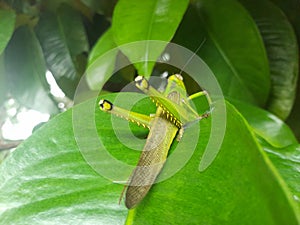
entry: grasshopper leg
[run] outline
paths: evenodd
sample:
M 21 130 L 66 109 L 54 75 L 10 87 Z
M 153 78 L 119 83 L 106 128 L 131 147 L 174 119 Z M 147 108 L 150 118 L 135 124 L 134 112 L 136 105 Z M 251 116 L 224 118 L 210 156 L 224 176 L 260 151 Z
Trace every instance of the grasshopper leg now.
M 150 128 L 150 122 L 152 119 L 151 117 L 146 115 L 135 112 L 130 111 L 116 106 L 114 105 L 109 101 L 105 99 L 101 99 L 99 102 L 99 106 L 101 110 L 105 112 L 110 113 L 117 116 L 125 119 L 131 122 L 135 123 L 140 126 L 142 126 L 146 128 Z

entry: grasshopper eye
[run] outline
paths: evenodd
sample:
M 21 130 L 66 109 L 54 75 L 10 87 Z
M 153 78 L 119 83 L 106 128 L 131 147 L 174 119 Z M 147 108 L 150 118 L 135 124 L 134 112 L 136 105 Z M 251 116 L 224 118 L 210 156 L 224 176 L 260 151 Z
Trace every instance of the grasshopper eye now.
M 183 81 L 183 79 L 182 75 L 178 74 L 173 74 L 175 75 L 171 75 L 168 79 L 169 81 L 173 81 L 178 82 L 179 81 Z
M 144 90 L 148 90 L 149 88 L 149 84 L 147 80 L 142 76 L 137 76 L 135 79 L 135 84 L 139 89 Z
M 175 74 L 176 78 L 182 81 L 183 81 L 183 77 L 179 74 Z
M 113 104 L 107 100 L 103 99 L 102 98 L 99 102 L 99 106 L 102 111 L 111 111 L 113 108 Z

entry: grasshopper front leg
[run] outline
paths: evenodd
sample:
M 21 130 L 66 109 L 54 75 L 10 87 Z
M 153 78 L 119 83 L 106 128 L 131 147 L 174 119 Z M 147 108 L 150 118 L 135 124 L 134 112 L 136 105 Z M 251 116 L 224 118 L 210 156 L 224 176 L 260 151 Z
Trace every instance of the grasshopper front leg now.
M 99 103 L 99 106 L 102 111 L 113 114 L 117 116 L 125 119 L 131 122 L 135 123 L 140 126 L 146 127 L 150 129 L 150 125 L 151 117 L 146 115 L 130 111 L 121 108 L 114 105 L 109 101 L 105 99 L 101 99 Z

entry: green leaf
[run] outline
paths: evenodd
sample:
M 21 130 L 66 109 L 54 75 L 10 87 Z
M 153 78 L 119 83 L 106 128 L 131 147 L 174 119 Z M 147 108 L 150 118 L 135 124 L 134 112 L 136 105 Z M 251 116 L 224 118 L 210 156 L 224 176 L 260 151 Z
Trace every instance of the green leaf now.
M 8 92 L 7 84 L 6 80 L 5 69 L 4 58 L 4 54 L 0 54 L 0 107 L 1 107 L 5 100 L 7 96 Z
M 62 4 L 59 8 L 56 14 L 48 12 L 43 13 L 36 28 L 36 32 L 42 47 L 46 62 L 48 67 L 63 90 L 69 97 L 73 97 L 77 84 L 83 72 L 80 59 L 81 59 L 80 55 L 89 50 L 88 42 L 83 24 L 79 13 L 66 4 Z M 71 84 L 71 88 L 67 88 Z
M 97 42 L 93 48 L 89 56 L 88 66 L 86 78 L 89 86 L 92 90 L 99 90 L 102 85 L 103 85 L 105 78 L 106 78 L 112 75 L 114 70 L 116 59 L 118 51 L 113 51 L 113 53 L 109 61 L 105 58 L 100 58 L 103 56 L 109 51 L 117 47 L 113 39 L 112 31 L 110 27 L 101 37 Z M 98 68 L 95 73 L 91 72 L 95 66 L 96 67 Z
M 296 88 L 298 73 L 298 49 L 296 37 L 292 27 L 288 20 L 281 10 L 267 0 L 260 1 L 256 0 L 240 0 L 246 7 L 254 18 L 264 40 L 269 60 L 271 77 L 272 82 L 271 87 L 271 94 L 268 103 L 268 110 L 270 111 L 282 119 L 286 119 L 292 108 L 295 98 Z
M 119 50 L 114 42 L 111 28 L 109 28 L 101 37 L 93 48 L 89 56 L 89 60 L 88 67 L 86 73 L 86 79 L 89 86 L 91 90 L 99 91 L 110 76 L 111 78 L 108 85 L 113 86 L 119 90 L 117 87 L 123 88 L 125 84 L 132 80 L 133 76 L 135 73 L 135 69 L 126 56 L 123 55 Z M 117 91 L 112 89 L 109 91 Z
M 15 20 L 16 16 L 14 12 L 10 10 L 6 10 L 0 9 L 0 55 L 1 55 L 11 37 L 13 33 L 14 29 Z
M 298 43 L 300 40 L 300 25 L 299 27 L 300 19 L 300 7 L 299 0 L 288 0 L 290 1 L 282 0 L 272 0 L 277 6 L 281 8 L 281 9 L 289 19 L 289 20 L 293 25 L 294 28 L 297 35 Z
M 112 116 L 101 112 L 98 108 L 96 98 L 74 107 L 73 112 L 70 110 L 61 114 L 42 127 L 11 154 L 0 167 L 0 225 L 12 224 L 17 225 L 57 223 L 70 224 L 124 224 L 127 209 L 117 203 L 123 187 L 112 182 L 99 175 L 89 166 L 80 153 L 86 158 L 91 157 L 99 168 L 106 168 L 114 174 L 123 173 L 122 168 L 116 167 L 100 155 L 109 151 L 110 155 L 134 166 L 140 152 L 129 149 L 132 147 L 141 149 L 146 140 L 133 141 L 131 133 L 128 133 L 126 120 L 122 125 L 120 118 L 116 118 L 116 130 L 112 129 Z M 244 120 L 231 105 L 227 106 L 227 128 L 223 144 L 216 159 L 208 169 L 201 173 L 198 169 L 200 159 L 210 134 L 210 119 L 201 121 L 200 140 L 192 157 L 183 168 L 169 179 L 154 185 L 149 193 L 135 211 L 130 211 L 129 215 L 128 224 L 167 224 L 206 224 L 299 224 L 300 220 L 297 216 L 296 205 L 283 181 L 255 140 Z M 111 101 L 116 98 L 125 105 L 130 106 L 133 99 L 141 95 L 134 93 L 122 93 L 104 96 Z M 144 99 L 135 105 L 133 110 L 147 114 L 152 113 L 155 108 L 149 99 Z M 195 139 L 192 128 L 185 130 L 182 143 L 188 147 L 191 139 Z M 133 125 L 129 127 L 137 138 L 148 134 L 145 129 Z M 116 135 L 117 130 L 122 138 L 133 145 L 129 148 L 119 141 Z M 179 151 L 184 159 L 189 148 L 184 148 Z M 173 161 L 168 160 L 163 171 L 167 171 Z M 177 152 L 173 144 L 170 157 Z M 101 148 L 94 148 L 100 144 Z M 95 118 L 90 117 L 95 113 Z M 160 176 L 166 174 L 162 172 Z
M 124 0 L 120 0 L 116 5 L 113 16 L 112 27 L 115 41 L 118 46 L 138 41 L 143 41 L 145 42 L 132 52 L 128 49 L 123 49 L 123 53 L 133 62 L 137 62 L 141 61 L 141 63 L 136 63 L 135 65 L 139 73 L 149 77 L 155 62 L 146 62 L 150 59 L 157 59 L 165 48 L 167 44 L 163 45 L 160 45 L 149 48 L 148 40 L 159 40 L 169 42 L 173 37 L 186 10 L 189 1 L 185 0 L 147 0 L 143 1 L 135 0 L 128 1 Z
M 275 165 L 279 172 L 286 182 L 288 186 L 293 194 L 293 198 L 297 201 L 299 208 L 300 206 L 300 182 L 299 184 L 300 176 L 299 170 L 300 166 L 300 145 L 298 144 L 291 145 L 287 147 L 283 148 L 277 148 L 273 147 L 262 141 L 262 145 L 265 151 L 266 151 L 272 162 Z
M 299 27 L 300 21 L 300 5 L 298 0 L 291 0 L 287 1 L 281 0 L 271 0 L 277 5 L 281 8 L 292 24 L 297 36 L 298 44 L 299 47 L 300 39 L 300 25 Z M 300 124 L 299 116 L 300 112 L 300 84 L 300 80 L 298 77 L 297 92 L 297 96 L 295 102 L 295 104 L 291 113 L 291 114 L 287 120 L 287 122 L 293 130 L 295 134 L 298 139 L 299 142 L 300 140 L 300 128 L 299 130 Z
M 282 148 L 291 145 L 297 144 L 298 142 L 290 128 L 279 118 L 273 114 L 267 111 L 257 107 L 241 102 L 235 101 L 231 101 L 235 106 L 242 114 L 255 131 L 255 133 L 261 137 L 271 145 L 278 148 Z
M 29 108 L 37 110 L 41 112 L 50 113 L 57 113 L 58 109 L 50 97 L 50 93 L 49 86 L 46 80 L 45 74 L 46 72 L 46 68 L 40 45 L 35 35 L 30 28 L 26 26 L 22 26 L 16 30 L 5 51 L 5 63 L 7 80 L 9 84 L 10 93 L 23 105 Z
M 116 47 L 116 45 L 113 39 L 111 28 L 109 28 L 98 40 L 96 44 L 94 46 L 89 55 L 89 65 L 90 65 L 95 62 L 98 58 L 106 52 Z
M 78 149 L 74 136 L 72 126 L 72 112 L 70 109 L 68 112 L 61 114 L 40 129 L 18 148 L 18 150 L 2 163 L 0 170 L 0 203 L 1 207 L 0 214 L 0 225 L 12 224 L 16 225 L 43 224 L 72 224 L 76 223 L 85 224 L 123 224 L 127 212 L 123 206 L 118 205 L 118 199 L 122 190 L 122 186 L 116 185 L 100 176 L 94 171 L 90 167 L 84 160 Z
M 298 224 L 299 220 L 295 203 L 292 199 L 290 192 L 288 199 L 286 195 L 288 191 L 272 165 L 255 141 L 244 120 L 236 111 L 236 110 L 228 104 L 227 111 L 227 128 L 222 147 L 216 159 L 213 163 L 205 172 L 201 173 L 197 172 L 199 160 L 201 156 L 201 150 L 205 148 L 205 139 L 207 139 L 207 128 L 203 122 L 201 125 L 201 140 L 194 155 L 185 167 L 173 177 L 153 187 L 152 191 L 140 205 L 137 209 L 129 212 L 128 224 L 150 224 L 154 216 L 155 220 L 155 224 L 165 224 L 165 220 L 172 224 L 291 224 Z M 271 199 L 276 199 L 276 204 L 273 204 Z M 165 167 L 169 166 L 167 161 Z M 286 215 L 291 213 L 291 217 Z M 294 219 L 289 221 L 292 216 Z M 287 210 L 286 206 L 291 208 Z
M 288 125 L 293 129 L 294 133 L 300 143 L 300 128 L 299 130 L 300 124 L 299 116 L 300 114 L 300 79 L 298 79 L 297 90 L 297 94 L 295 104 L 291 113 L 289 117 L 286 122 L 287 122 Z
M 225 96 L 251 103 L 257 105 L 264 106 L 269 96 L 270 84 L 270 78 L 267 57 L 263 42 L 255 23 L 249 14 L 237 1 L 231 0 L 199 0 L 188 9 L 174 39 L 175 42 L 188 48 L 194 52 L 204 40 L 204 44 L 200 49 L 198 54 L 208 65 L 215 75 L 220 85 Z

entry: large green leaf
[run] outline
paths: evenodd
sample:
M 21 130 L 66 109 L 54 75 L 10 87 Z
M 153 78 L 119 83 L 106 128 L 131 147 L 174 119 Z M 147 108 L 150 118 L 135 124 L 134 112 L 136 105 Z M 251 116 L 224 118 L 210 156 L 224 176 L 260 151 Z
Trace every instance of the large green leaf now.
M 72 118 L 71 110 L 61 114 L 41 128 L 6 159 L 0 167 L 0 224 L 58 224 L 123 224 L 126 216 L 126 207 L 117 204 L 123 185 L 117 185 L 101 176 L 91 169 L 80 153 L 79 148 L 85 158 L 94 157 L 97 163 L 97 154 L 103 154 L 106 147 L 111 156 L 134 165 L 140 152 L 131 150 L 119 141 L 115 133 L 118 130 L 123 138 L 135 147 L 141 149 L 146 140 L 132 141 L 132 137 L 124 124 L 120 124 L 121 119 L 116 118 L 117 126 L 115 132 L 112 128 L 112 117 L 100 111 L 96 105 L 97 101 L 92 100 L 79 105 L 72 110 L 81 117 Z M 299 224 L 300 220 L 297 216 L 296 205 L 284 182 L 260 148 L 242 117 L 232 106 L 228 105 L 227 110 L 227 128 L 223 144 L 216 159 L 208 169 L 201 173 L 198 169 L 200 159 L 209 137 L 210 129 L 210 119 L 201 121 L 200 140 L 194 153 L 183 169 L 169 179 L 154 185 L 152 189 L 136 210 L 129 213 L 127 224 L 269 224 Z M 169 158 L 176 153 L 185 159 L 190 141 L 196 138 L 193 132 L 194 127 L 186 129 L 182 140 L 177 146 L 181 143 L 188 148 L 176 149 L 176 145 L 172 145 L 172 153 Z M 134 106 L 134 110 L 147 114 L 152 113 L 155 108 L 149 99 L 145 99 Z M 107 168 L 114 174 L 123 172 L 120 168 L 115 167 L 103 158 L 99 158 L 98 168 Z M 118 98 L 123 104 L 129 106 L 137 94 L 121 93 Z M 146 135 L 147 131 L 134 125 L 130 127 L 135 136 L 141 137 Z M 178 161 L 169 160 L 160 176 L 163 177 L 173 163 Z M 89 109 L 96 110 L 94 119 L 90 117 Z M 117 95 L 104 96 L 113 101 Z M 79 140 L 83 141 L 87 148 L 85 152 L 82 144 Z M 95 148 L 95 143 L 99 143 L 103 148 Z M 97 126 L 94 133 L 95 122 Z M 74 128 L 83 128 L 78 130 Z
M 164 45 L 153 46 L 149 48 L 148 40 L 170 41 L 173 37 L 187 7 L 189 1 L 185 0 L 144 0 L 146 1 L 134 0 L 129 1 L 121 0 L 116 5 L 113 16 L 112 27 L 115 41 L 117 45 L 121 45 L 138 41 L 146 41 L 139 48 L 132 51 L 127 49 L 123 49 L 124 54 L 132 61 L 137 62 L 141 61 L 141 63 L 136 63 L 135 66 L 137 67 L 138 73 L 146 76 L 150 76 L 154 63 L 155 62 L 146 62 L 150 59 L 157 59 L 162 52 L 167 43 Z
M 248 13 L 237 1 L 231 0 L 197 0 L 188 10 L 178 30 L 174 39 L 175 42 L 188 48 L 193 51 L 204 41 L 203 46 L 199 50 L 198 54 L 208 65 L 214 73 L 219 82 L 225 96 L 263 106 L 266 102 L 269 95 L 270 83 L 268 64 L 267 58 L 263 42 L 255 23 Z
M 125 208 L 118 205 L 118 200 L 122 187 L 115 185 L 101 177 L 91 169 L 82 157 L 76 145 L 72 129 L 72 110 L 62 114 L 54 119 L 53 121 L 42 128 L 18 148 L 16 152 L 2 164 L 0 178 L 0 187 L 1 191 L 0 202 L 1 207 L 0 212 L 0 225 L 53 224 L 72 224 L 76 223 L 85 224 L 122 224 L 126 214 Z
M 15 18 L 16 17 L 14 12 L 11 10 L 6 10 L 0 9 L 0 55 L 1 55 L 12 35 L 14 30 Z
M 281 0 L 271 0 L 275 3 L 284 11 L 286 16 L 288 17 L 294 28 L 297 36 L 298 43 L 298 47 L 299 49 L 300 37 L 300 25 L 299 27 L 300 21 L 300 7 L 299 0 L 291 0 L 287 1 Z M 291 114 L 288 119 L 287 122 L 293 130 L 298 139 L 299 143 L 300 141 L 300 128 L 299 130 L 300 125 L 300 121 L 299 117 L 300 113 L 300 79 L 298 78 L 297 90 L 297 94 L 294 106 L 292 110 Z
M 299 183 L 300 177 L 299 169 L 300 167 L 300 145 L 298 144 L 291 145 L 287 147 L 283 148 L 276 148 L 263 141 L 261 141 L 263 147 L 283 178 L 284 178 L 290 189 L 293 194 L 293 198 L 297 201 L 299 206 L 300 206 L 300 181 Z
M 84 52 L 87 52 L 89 48 L 87 39 L 80 13 L 76 11 L 66 4 L 62 4 L 55 14 L 50 12 L 43 13 L 36 28 L 36 32 L 42 47 L 46 62 L 49 69 L 52 73 L 59 84 L 69 97 L 73 97 L 76 86 L 83 72 L 82 63 L 80 55 Z
M 203 173 L 196 172 L 197 168 L 197 164 L 201 156 L 201 151 L 196 151 L 192 158 L 182 170 L 170 179 L 165 181 L 159 185 L 154 186 L 152 191 L 136 210 L 129 212 L 127 224 L 153 224 L 151 218 L 155 217 L 155 224 L 165 224 L 166 220 L 170 224 L 287 224 L 291 223 L 295 224 L 299 224 L 299 218 L 294 221 L 289 221 L 289 216 L 285 217 L 288 213 L 283 203 L 279 203 L 281 197 L 285 198 L 285 193 L 280 197 L 278 190 L 273 193 L 273 188 L 278 186 L 281 180 L 271 164 L 254 140 L 252 135 L 244 121 L 230 105 L 227 109 L 227 128 L 223 144 L 220 152 L 213 164 Z M 200 135 L 202 140 L 197 147 L 198 150 L 205 148 L 204 144 L 207 137 L 205 122 L 200 129 L 205 132 Z M 299 212 L 295 211 L 294 217 L 299 217 Z M 276 198 L 276 207 L 271 203 Z M 288 201 L 293 201 L 290 194 Z M 282 188 L 287 191 L 286 187 Z
M 258 135 L 268 142 L 269 144 L 278 148 L 282 148 L 290 145 L 294 145 L 298 143 L 298 142 L 290 128 L 279 118 L 273 114 L 267 111 L 251 105 L 241 102 L 236 101 L 232 101 L 237 109 L 241 112 L 248 122 L 252 127 L 257 135 Z
M 9 83 L 10 93 L 23 105 L 29 108 L 48 113 L 57 113 L 58 109 L 57 107 L 50 97 L 50 93 L 49 86 L 46 80 L 45 74 L 46 72 L 46 68 L 41 48 L 35 35 L 30 28 L 26 26 L 22 26 L 16 30 L 5 51 L 5 58 L 6 76 Z
M 292 27 L 286 17 L 279 8 L 276 7 L 273 3 L 268 0 L 240 0 L 251 13 L 256 22 L 264 40 L 269 60 L 271 77 L 272 83 L 271 94 L 269 98 L 268 107 L 269 110 L 282 119 L 286 119 L 290 112 L 294 103 L 298 73 L 298 49 L 296 37 Z
M 88 66 L 86 78 L 89 86 L 92 90 L 99 90 L 99 89 L 103 84 L 104 80 L 108 77 L 112 75 L 115 67 L 115 64 L 118 51 L 113 51 L 113 53 L 109 61 L 107 58 L 100 58 L 103 56 L 109 51 L 117 47 L 113 39 L 112 30 L 109 28 L 101 37 L 97 42 L 93 48 L 89 56 Z M 97 67 L 97 73 L 91 73 L 89 67 Z

